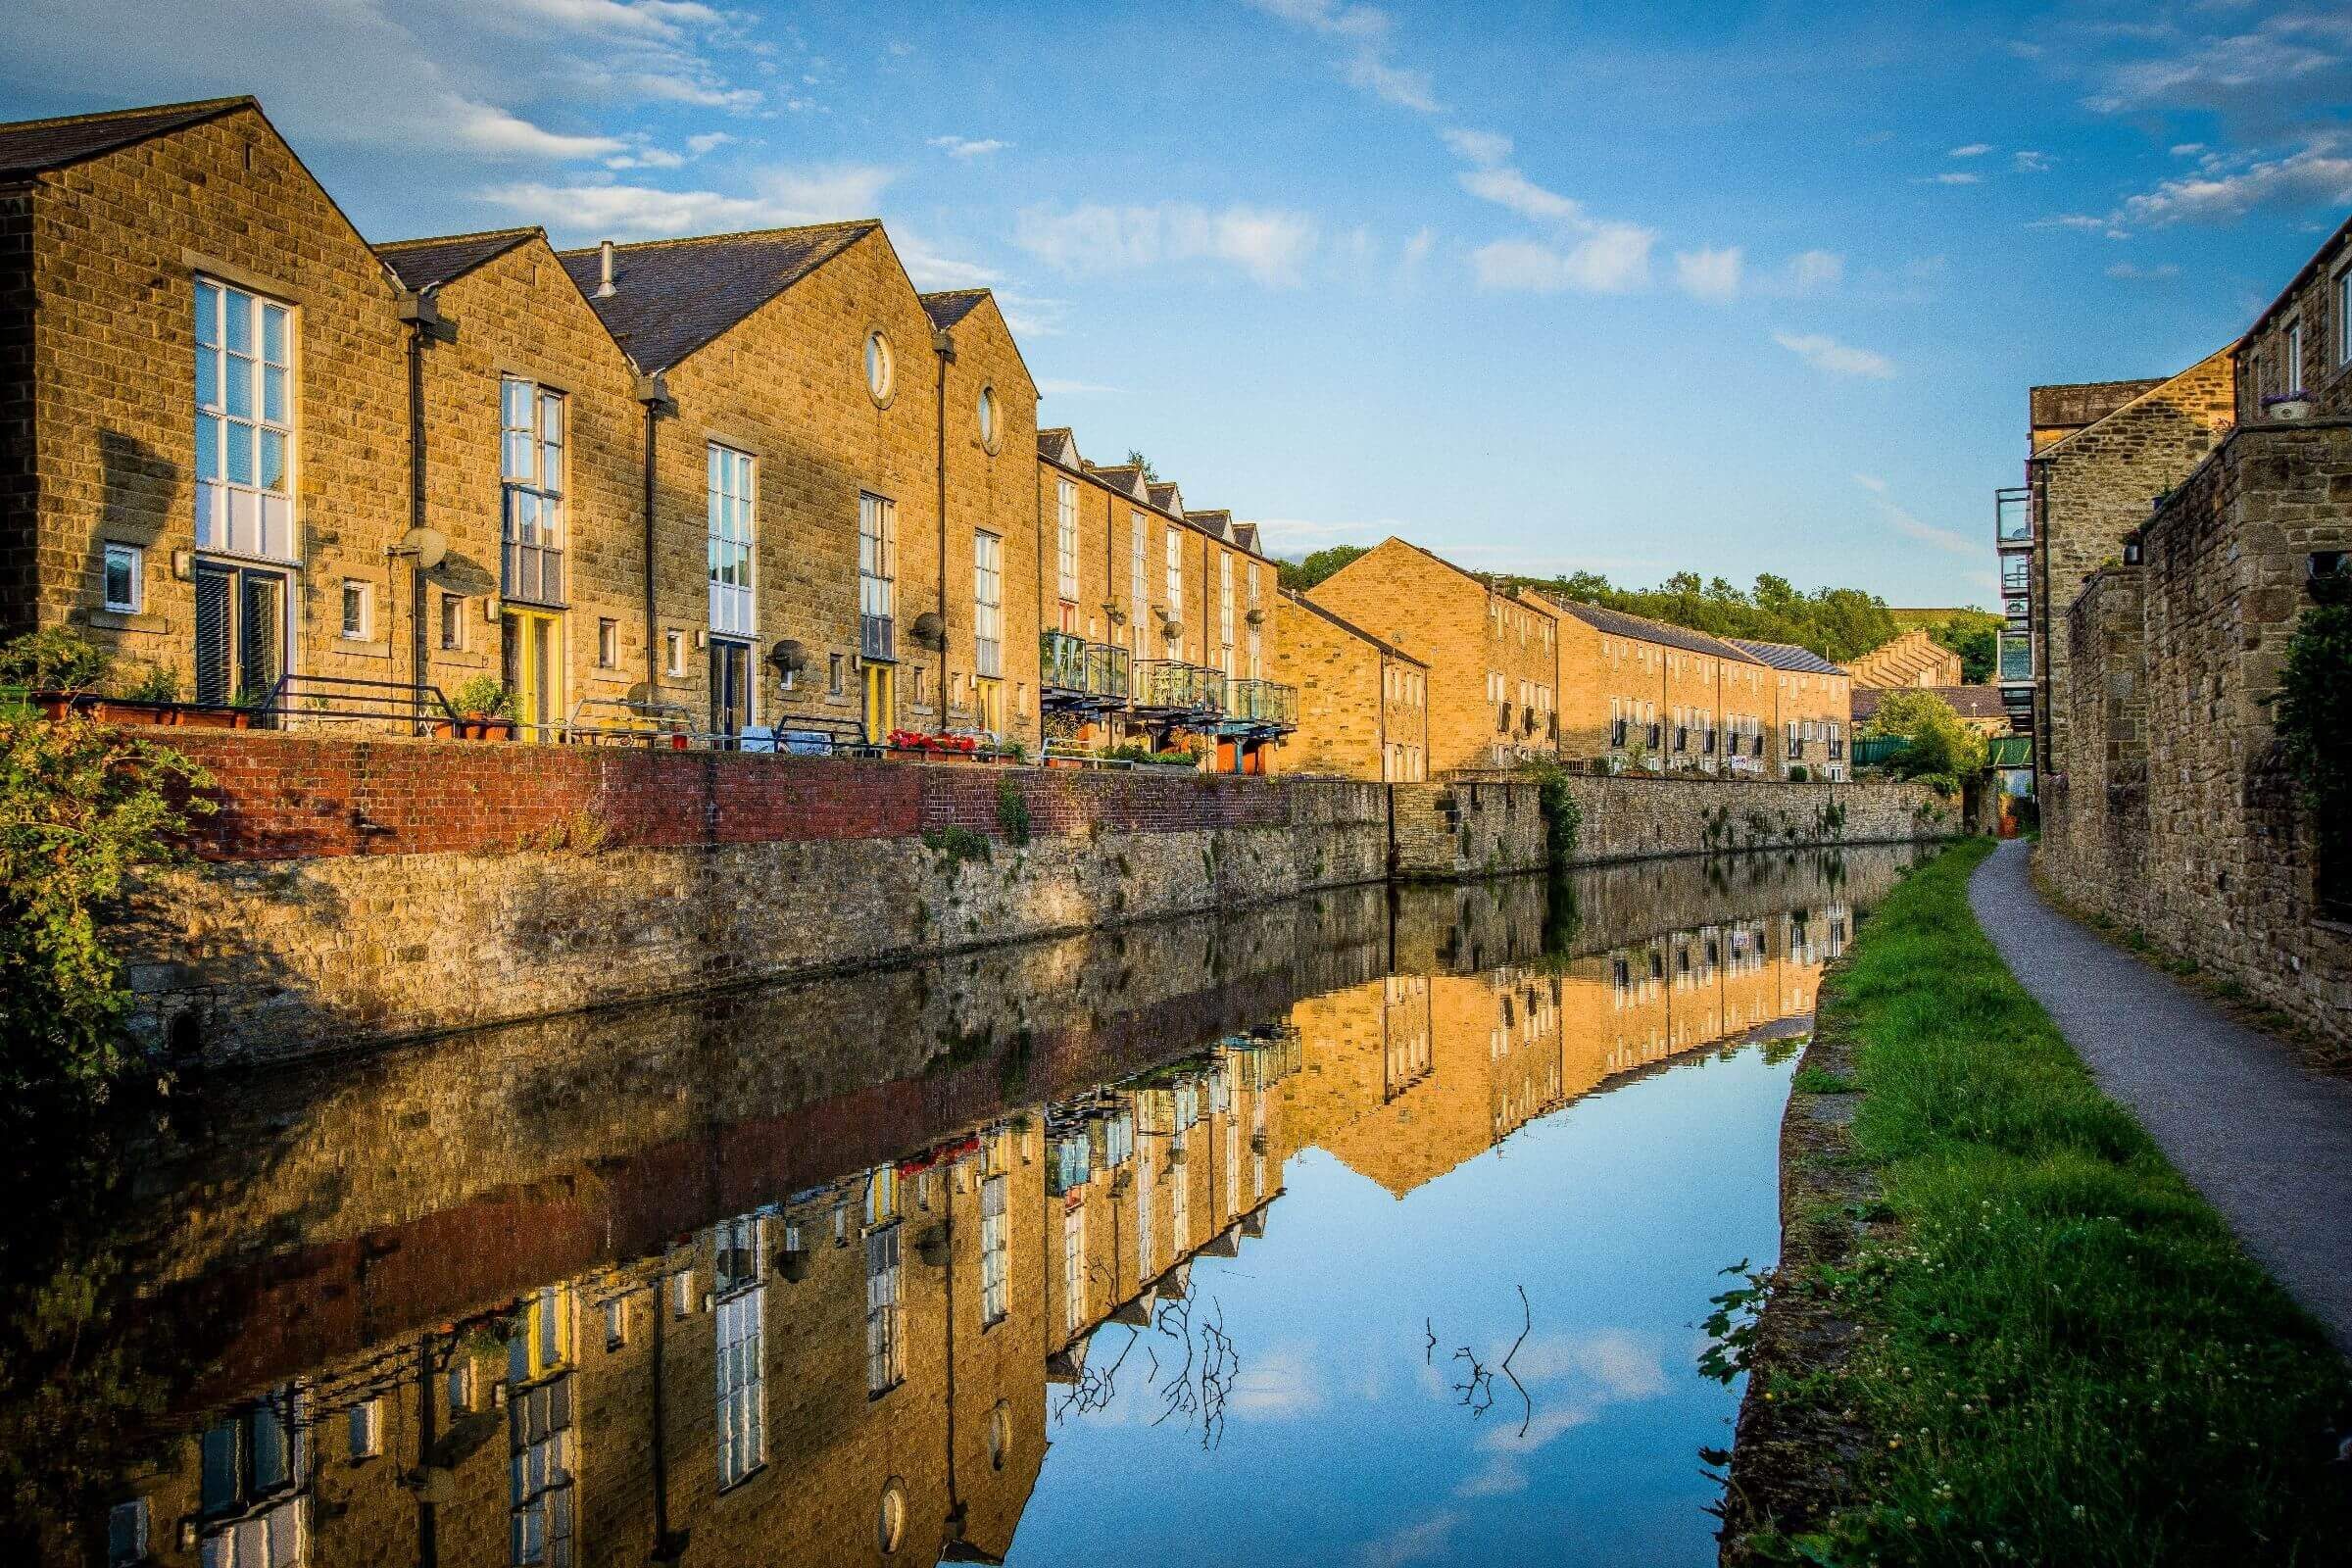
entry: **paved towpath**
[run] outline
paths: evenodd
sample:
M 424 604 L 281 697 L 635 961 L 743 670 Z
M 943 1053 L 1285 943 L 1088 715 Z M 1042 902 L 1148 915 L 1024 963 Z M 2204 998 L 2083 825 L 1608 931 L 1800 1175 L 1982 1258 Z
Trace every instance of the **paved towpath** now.
M 2010 968 L 2052 1017 L 2104 1091 L 2131 1109 L 2172 1161 L 2226 1218 L 2253 1256 L 2326 1328 L 2340 1350 L 2352 1357 L 2352 1083 L 2307 1073 L 2285 1047 L 2228 1018 L 2214 1004 L 2105 942 L 2045 903 L 2029 881 L 2029 845 L 2016 840 L 2001 845 L 1971 878 L 1971 906 Z

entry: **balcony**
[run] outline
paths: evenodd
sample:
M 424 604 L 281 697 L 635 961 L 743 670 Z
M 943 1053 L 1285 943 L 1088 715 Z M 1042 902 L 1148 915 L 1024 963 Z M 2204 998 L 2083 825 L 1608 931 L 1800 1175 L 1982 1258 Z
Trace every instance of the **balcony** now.
M 1219 671 L 1178 661 L 1137 661 L 1132 667 L 1131 695 L 1136 710 L 1164 714 L 1195 714 L 1213 718 L 1221 710 L 1225 677 Z
M 2005 626 L 1996 635 L 1995 682 L 2002 685 L 2033 683 L 2035 677 L 2032 638 L 2029 632 L 2009 629 Z
M 885 662 L 895 662 L 895 617 L 887 614 L 861 613 L 859 619 L 859 654 L 864 659 Z
M 1296 728 L 1298 696 L 1295 687 L 1261 678 L 1242 678 L 1228 681 L 1224 711 L 1229 722 L 1257 727 L 1287 729 Z
M 1995 527 L 1996 549 L 2001 551 L 2030 550 L 2034 544 L 2034 516 L 2031 490 L 2021 487 L 1996 490 L 1995 495 Z
M 1124 707 L 1129 691 L 1129 655 L 1125 649 L 1088 642 L 1072 633 L 1049 630 L 1041 634 L 1040 645 L 1043 693 L 1048 706 L 1106 708 Z

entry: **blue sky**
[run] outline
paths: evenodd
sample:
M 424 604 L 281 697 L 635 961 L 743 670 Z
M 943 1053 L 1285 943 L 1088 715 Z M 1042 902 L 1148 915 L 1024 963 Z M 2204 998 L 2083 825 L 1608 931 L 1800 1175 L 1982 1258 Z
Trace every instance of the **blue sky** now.
M 2029 383 L 2166 373 L 2239 332 L 2352 204 L 2352 12 L 2319 5 L 1449 7 L 1317 0 L 1212 0 L 1129 9 L 920 5 L 737 8 L 669 0 L 347 0 L 303 7 L 167 0 L 16 0 L 0 69 L 0 115 L 15 118 L 250 90 L 372 239 L 541 221 L 562 244 L 881 215 L 923 286 L 995 286 L 1047 391 L 1046 422 L 1072 424 L 1090 456 L 1141 448 L 1200 505 L 1262 520 L 1280 552 L 1402 533 L 1479 568 L 1594 569 L 1640 583 L 1676 569 L 1864 586 L 1898 604 L 1990 603 L 1989 491 L 2019 476 Z

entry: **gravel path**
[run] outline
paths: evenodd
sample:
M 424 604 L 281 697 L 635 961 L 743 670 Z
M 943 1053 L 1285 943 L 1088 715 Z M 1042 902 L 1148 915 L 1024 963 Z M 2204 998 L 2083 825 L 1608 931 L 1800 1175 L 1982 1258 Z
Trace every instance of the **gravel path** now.
M 2324 1326 L 2341 1352 L 2352 1357 L 2352 1083 L 2307 1073 L 2285 1047 L 2228 1018 L 2215 1004 L 2107 943 L 2045 904 L 2029 880 L 2029 845 L 2006 842 L 1976 872 L 1969 887 L 1972 908 L 2010 968 L 2052 1017 L 2104 1091 L 2131 1109 L 2175 1164 L 2224 1216 L 2251 1253 Z

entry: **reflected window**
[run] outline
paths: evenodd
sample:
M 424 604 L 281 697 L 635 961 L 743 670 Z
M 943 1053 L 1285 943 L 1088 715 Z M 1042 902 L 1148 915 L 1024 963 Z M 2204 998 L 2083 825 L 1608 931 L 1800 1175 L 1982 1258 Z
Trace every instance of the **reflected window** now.
M 1011 1446 L 1011 1422 L 1008 1401 L 999 1400 L 991 1411 L 987 1434 L 988 1448 L 992 1470 L 1002 1471 Z
M 866 1271 L 867 1385 L 869 1396 L 880 1396 L 904 1380 L 904 1339 L 900 1231 L 895 1225 L 866 1237 Z
M 203 1568 L 279 1568 L 302 1561 L 304 1534 L 299 1487 L 305 1459 L 300 1394 L 288 1388 L 243 1408 L 209 1428 L 201 1439 L 200 1510 L 213 1524 L 203 1541 Z
M 1137 1267 L 1139 1284 L 1150 1279 L 1152 1273 L 1152 1208 L 1151 1191 L 1154 1178 L 1152 1145 L 1146 1144 L 1138 1149 L 1137 1213 Z
M 717 1450 L 720 1489 L 736 1485 L 761 1468 L 765 1460 L 763 1350 L 764 1284 L 745 1283 L 747 1275 L 721 1276 L 723 1294 L 717 1301 L 715 1330 Z M 721 1257 L 727 1256 L 725 1234 L 741 1226 L 757 1227 L 757 1219 L 748 1217 L 721 1225 Z M 747 1243 L 751 1254 L 749 1281 L 758 1281 L 757 1244 Z
M 570 1365 L 574 1316 L 573 1296 L 568 1287 L 547 1287 L 524 1298 L 519 1310 L 516 1330 L 508 1341 L 508 1377 L 514 1384 L 529 1384 Z
M 900 1201 L 898 1172 L 895 1166 L 877 1166 L 869 1175 L 865 1191 L 864 1227 L 870 1230 L 890 1224 L 900 1218 Z
M 1006 1211 L 1008 1178 L 1000 1174 L 984 1181 L 981 1192 L 983 1323 L 1001 1323 L 1008 1314 L 1008 1221 Z
M 521 1568 L 542 1564 L 549 1568 L 569 1568 L 573 1560 L 573 1378 L 567 1373 L 514 1395 L 509 1405 L 511 1442 L 510 1486 L 512 1562 Z
M 1063 1284 L 1065 1302 L 1064 1336 L 1075 1336 L 1084 1321 L 1087 1309 L 1086 1289 L 1086 1209 L 1082 1202 L 1065 1207 L 1063 1230 Z
M 149 1506 L 146 1498 L 141 1497 L 116 1504 L 110 1512 L 108 1526 L 108 1568 L 126 1568 L 149 1559 Z
M 348 1456 L 355 1462 L 378 1456 L 381 1451 L 382 1402 L 380 1398 L 370 1398 L 351 1407 L 347 1413 Z

